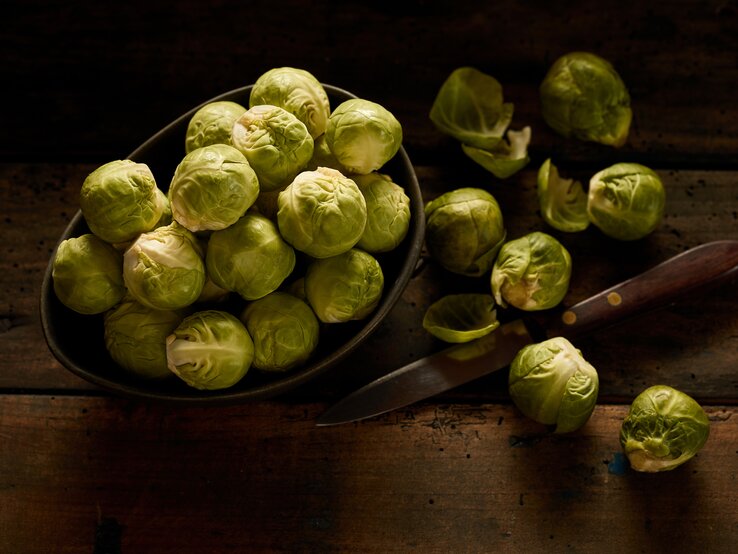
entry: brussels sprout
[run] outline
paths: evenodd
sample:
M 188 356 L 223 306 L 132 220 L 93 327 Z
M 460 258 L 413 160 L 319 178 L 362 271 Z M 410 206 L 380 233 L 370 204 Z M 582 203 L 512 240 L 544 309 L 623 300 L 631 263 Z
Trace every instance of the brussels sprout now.
M 147 379 L 163 379 L 172 375 L 167 365 L 166 348 L 166 337 L 171 334 L 183 319 L 183 315 L 179 311 L 151 309 L 141 304 L 130 296 L 104 315 L 104 341 L 109 354 L 116 363 L 131 374 Z
M 280 107 L 265 105 L 257 105 L 252 107 L 239 118 L 234 125 L 232 133 L 232 145 L 244 154 L 257 176 L 261 190 L 268 191 L 278 190 L 290 182 L 307 165 L 313 154 L 314 143 L 306 126 L 293 115 Z
M 283 292 L 273 292 L 263 298 L 250 303 L 243 312 L 241 318 L 254 342 L 254 367 L 264 371 L 281 372 L 288 370 L 307 360 L 318 344 L 319 332 L 319 323 L 313 311 L 305 302 L 290 294 Z
M 334 323 L 365 319 L 375 309 L 381 297 L 384 283 L 384 276 L 379 262 L 371 255 L 358 249 L 352 249 L 333 257 L 315 260 L 308 266 L 305 277 L 305 290 L 307 299 L 318 318 L 325 323 Z
M 537 178 L 537 194 L 542 217 L 547 224 L 563 232 L 577 232 L 585 230 L 589 225 L 590 221 L 587 212 L 587 195 L 584 191 L 580 182 L 569 179 L 561 178 L 555 165 L 548 159 L 540 166 Z
M 597 55 L 585 52 L 573 52 L 559 58 L 551 67 L 540 86 L 540 95 L 542 115 L 547 124 L 558 133 L 564 136 L 619 147 L 627 141 L 632 115 L 629 94 L 621 78 L 610 63 Z
M 140 235 L 124 254 L 123 271 L 124 281 L 131 295 L 143 305 L 153 309 L 172 310 L 185 307 L 195 302 L 200 295 L 205 281 L 205 268 L 201 249 L 192 233 L 176 223 Z
M 291 184 L 279 194 L 277 218 L 279 229 L 284 239 L 297 249 L 315 258 L 325 258 L 339 254 L 352 248 L 360 239 L 365 229 L 367 218 L 367 208 L 365 199 L 355 182 L 334 169 L 320 168 L 315 171 L 308 171 L 300 173 Z
M 366 202 L 367 214 L 366 226 L 357 246 L 366 251 L 372 253 L 386 252 L 394 249 L 402 242 L 409 229 L 411 215 L 410 208 L 410 200 L 401 186 L 393 182 L 389 176 L 373 172 L 367 175 L 357 175 L 352 178 L 359 188 Z
M 444 296 L 429 307 L 424 316 L 423 323 L 424 329 L 434 336 L 446 342 L 455 343 L 463 343 L 487 335 L 499 326 L 494 307 L 494 298 L 487 294 L 463 293 Z
M 280 107 L 294 115 L 307 127 L 308 131 L 313 139 L 323 134 L 327 127 L 330 110 L 329 100 L 326 92 L 321 84 L 312 74 L 305 70 L 288 67 L 281 67 L 272 69 L 261 75 L 254 84 L 250 97 L 250 107 L 257 105 L 271 105 Z
M 671 470 L 691 459 L 704 445 L 709 435 L 709 419 L 699 404 L 687 394 L 665 385 L 657 385 L 647 389 L 635 398 L 622 424 L 620 435 L 620 442 L 633 469 L 644 472 L 655 472 Z
M 129 160 L 116 160 L 103 165 L 90 173 L 83 183 L 80 193 L 80 207 L 85 220 L 93 233 L 109 243 L 121 243 L 134 239 L 138 234 L 154 229 L 166 208 L 163 196 L 157 193 L 157 186 L 153 175 L 147 165 Z
M 503 245 L 495 262 L 491 276 L 491 288 L 498 304 L 505 307 L 509 304 L 522 310 L 531 311 L 548 309 L 560 303 L 568 290 L 571 273 L 571 256 L 562 244 L 550 235 L 540 232 L 534 232 L 520 238 L 508 242 Z
M 451 272 L 469 276 L 481 276 L 491 269 L 497 254 L 506 236 L 501 210 L 496 200 L 490 193 L 478 188 L 460 188 L 443 194 L 425 205 L 426 225 L 425 242 L 431 257 Z
M 350 175 L 351 172 L 341 164 L 331 152 L 324 134 L 314 140 L 314 146 L 313 155 L 305 169 L 309 171 L 314 171 L 321 167 L 324 167 L 334 169 L 345 175 Z
M 53 288 L 57 297 L 67 308 L 82 314 L 98 314 L 110 309 L 122 299 L 125 294 L 121 254 L 111 245 L 92 234 L 85 234 L 79 237 L 62 241 L 57 248 L 52 267 Z
M 157 188 L 156 191 L 157 196 L 159 196 L 159 201 L 163 206 L 162 214 L 159 219 L 154 226 L 153 229 L 160 227 L 170 225 L 173 221 L 171 205 L 167 196 L 164 192 Z
M 540 423 L 556 426 L 555 433 L 565 433 L 575 431 L 585 424 L 593 412 L 597 399 L 599 383 L 596 369 L 586 361 L 579 350 L 563 337 L 556 337 L 539 343 L 529 345 L 520 350 L 511 363 L 509 377 L 509 392 L 512 400 L 524 415 Z
M 401 146 L 403 135 L 401 125 L 392 113 L 379 104 L 363 99 L 351 99 L 343 102 L 331 113 L 326 134 L 326 143 L 335 157 L 350 173 L 367 174 L 380 168 L 395 155 Z
M 255 173 L 242 153 L 231 146 L 223 144 L 215 144 L 197 149 L 186 155 L 176 168 L 169 190 L 169 196 L 174 220 L 193 232 L 205 230 L 221 230 L 235 223 L 255 201 L 259 193 L 259 182 Z
M 654 231 L 663 217 L 665 202 L 665 190 L 661 180 L 655 172 L 643 165 L 632 163 L 618 163 L 595 174 L 590 180 L 587 207 L 588 216 L 592 223 L 608 236 L 621 240 L 636 240 L 644 237 Z
M 252 339 L 241 321 L 229 313 L 216 310 L 204 310 L 186 317 L 166 339 L 166 354 L 169 369 L 190 386 L 202 390 L 215 390 L 231 387 L 243 378 L 251 366 L 254 356 L 254 347 Z
M 264 216 L 254 213 L 248 213 L 231 226 L 223 230 L 213 232 L 209 240 L 206 255 L 206 265 L 208 274 L 215 284 L 224 289 L 236 292 L 247 300 L 253 300 L 263 297 L 277 289 L 293 270 L 296 260 L 294 250 L 282 239 L 275 224 Z
M 247 109 L 241 105 L 231 101 L 214 101 L 203 106 L 193 115 L 188 124 L 185 140 L 185 152 L 189 153 L 199 148 L 215 144 L 231 144 L 231 135 L 234 124 Z
M 462 149 L 466 155 L 500 179 L 505 179 L 516 173 L 528 164 L 529 160 L 527 148 L 530 142 L 531 134 L 531 128 L 526 126 L 520 131 L 508 130 L 507 135 L 508 141 L 503 140 L 491 149 L 486 150 L 462 144 Z
M 215 284 L 206 272 L 206 279 L 199 297 L 196 302 L 203 303 L 220 302 L 226 300 L 230 293 L 231 292 Z
M 503 90 L 499 82 L 493 77 L 471 67 L 461 67 L 452 72 L 441 87 L 435 99 L 430 112 L 430 119 L 439 130 L 455 138 L 465 145 L 486 150 L 496 147 L 501 141 L 504 134 L 512 119 L 513 113 L 513 104 L 503 102 Z

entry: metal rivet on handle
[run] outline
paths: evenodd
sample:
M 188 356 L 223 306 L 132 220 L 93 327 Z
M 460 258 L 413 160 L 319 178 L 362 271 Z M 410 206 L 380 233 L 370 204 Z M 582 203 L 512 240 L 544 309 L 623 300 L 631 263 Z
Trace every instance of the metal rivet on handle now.
M 616 292 L 612 292 L 607 295 L 607 301 L 610 306 L 617 306 L 621 304 L 622 303 L 622 299 L 621 295 Z
M 562 320 L 564 324 L 568 325 L 572 325 L 576 322 L 577 318 L 576 314 L 572 311 L 568 310 L 562 314 Z

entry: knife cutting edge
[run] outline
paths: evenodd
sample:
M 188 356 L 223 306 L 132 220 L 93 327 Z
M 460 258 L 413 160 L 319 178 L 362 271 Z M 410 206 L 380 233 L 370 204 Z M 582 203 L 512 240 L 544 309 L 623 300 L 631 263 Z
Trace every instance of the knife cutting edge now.
M 317 419 L 317 426 L 333 425 L 366 419 L 406 406 L 469 382 L 508 366 L 519 350 L 528 344 L 556 336 L 574 339 L 621 322 L 632 317 L 669 305 L 678 299 L 723 283 L 738 275 L 738 240 L 722 240 L 703 244 L 683 252 L 636 276 L 603 291 L 562 311 L 555 310 L 503 324 L 488 335 L 467 343 L 455 345 L 411 363 L 373 381 L 340 400 Z

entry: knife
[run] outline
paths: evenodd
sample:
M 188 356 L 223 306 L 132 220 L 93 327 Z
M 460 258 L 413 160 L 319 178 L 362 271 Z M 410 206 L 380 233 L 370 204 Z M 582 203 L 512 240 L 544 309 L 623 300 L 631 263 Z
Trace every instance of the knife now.
M 317 419 L 316 426 L 326 426 L 362 420 L 404 407 L 507 367 L 520 349 L 529 344 L 557 336 L 562 336 L 572 340 L 623 321 L 632 317 L 669 305 L 679 298 L 731 280 L 738 274 L 738 240 L 722 240 L 703 244 L 681 253 L 638 275 L 599 293 L 562 311 L 550 311 L 503 324 L 489 334 L 471 342 L 455 345 L 401 367 L 353 392 L 331 407 Z

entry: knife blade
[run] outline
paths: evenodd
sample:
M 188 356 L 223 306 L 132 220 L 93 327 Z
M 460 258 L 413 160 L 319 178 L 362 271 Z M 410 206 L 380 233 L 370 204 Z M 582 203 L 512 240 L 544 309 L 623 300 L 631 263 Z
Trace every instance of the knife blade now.
M 705 290 L 735 278 L 738 273 L 738 240 L 721 240 L 700 245 L 675 256 L 636 276 L 603 291 L 562 311 L 552 311 L 503 324 L 488 335 L 467 343 L 455 345 L 410 363 L 361 387 L 332 406 L 317 419 L 316 426 L 326 426 L 362 420 L 410 405 L 507 367 L 520 349 L 529 344 L 556 336 L 563 336 L 571 340 L 624 321 L 633 317 L 668 305 L 682 297 Z

